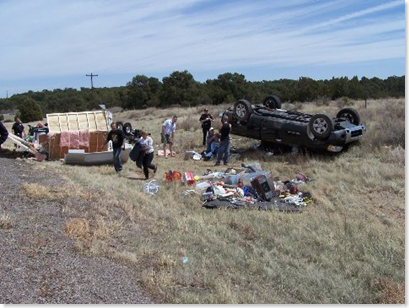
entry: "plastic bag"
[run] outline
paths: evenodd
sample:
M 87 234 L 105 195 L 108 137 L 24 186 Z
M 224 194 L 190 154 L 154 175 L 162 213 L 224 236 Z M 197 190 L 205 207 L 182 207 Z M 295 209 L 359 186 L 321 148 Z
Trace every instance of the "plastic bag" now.
M 156 180 L 152 180 L 149 182 L 144 184 L 143 187 L 143 191 L 146 193 L 151 194 L 153 195 L 157 193 L 159 188 L 158 182 Z

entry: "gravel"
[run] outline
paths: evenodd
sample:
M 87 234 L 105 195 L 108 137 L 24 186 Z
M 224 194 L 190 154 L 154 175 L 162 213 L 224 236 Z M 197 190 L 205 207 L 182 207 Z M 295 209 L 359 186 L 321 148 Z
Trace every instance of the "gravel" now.
M 47 170 L 39 174 L 32 167 L 32 163 L 5 156 L 3 151 L 0 155 L 0 218 L 12 223 L 0 225 L 0 303 L 29 304 L 144 304 L 153 303 L 151 299 L 144 295 L 137 281 L 137 273 L 130 268 L 105 258 L 78 256 L 73 249 L 73 242 L 63 231 L 64 219 L 61 209 L 61 204 L 57 202 L 41 201 L 31 201 L 20 188 L 23 183 L 38 183 L 44 185 L 63 185 L 64 181 Z

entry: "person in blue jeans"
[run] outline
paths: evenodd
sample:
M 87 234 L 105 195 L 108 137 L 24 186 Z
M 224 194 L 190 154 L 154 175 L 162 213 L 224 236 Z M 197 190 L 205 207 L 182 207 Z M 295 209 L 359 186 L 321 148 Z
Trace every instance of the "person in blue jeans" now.
M 231 124 L 229 123 L 228 122 L 228 115 L 227 117 L 226 115 L 222 117 L 222 120 L 219 126 L 220 138 L 220 145 L 218 151 L 217 160 L 215 166 L 219 166 L 222 159 L 223 158 L 224 165 L 228 165 L 230 150 L 230 138 L 229 136 L 231 128 Z
M 213 127 L 211 127 L 208 134 L 206 144 L 207 142 L 207 148 L 204 154 L 204 158 L 205 160 L 209 160 L 212 159 L 213 155 L 217 155 L 219 146 L 220 138 L 220 137 L 219 133 L 215 133 L 215 131 Z
M 105 142 L 102 146 L 101 149 L 103 149 L 106 144 L 110 141 L 112 141 L 113 149 L 114 167 L 116 172 L 119 173 L 122 171 L 122 168 L 121 153 L 125 146 L 125 135 L 123 131 L 119 129 L 117 129 L 117 125 L 114 121 L 111 125 L 111 130 L 108 134 L 107 138 Z

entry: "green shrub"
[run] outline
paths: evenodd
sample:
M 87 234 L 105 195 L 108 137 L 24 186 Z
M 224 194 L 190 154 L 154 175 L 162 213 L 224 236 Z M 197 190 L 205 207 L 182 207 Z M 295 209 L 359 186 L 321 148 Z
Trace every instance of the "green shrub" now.
M 27 122 L 38 121 L 43 119 L 43 114 L 40 105 L 34 100 L 30 98 L 24 100 L 19 109 L 21 114 L 21 118 L 22 122 Z

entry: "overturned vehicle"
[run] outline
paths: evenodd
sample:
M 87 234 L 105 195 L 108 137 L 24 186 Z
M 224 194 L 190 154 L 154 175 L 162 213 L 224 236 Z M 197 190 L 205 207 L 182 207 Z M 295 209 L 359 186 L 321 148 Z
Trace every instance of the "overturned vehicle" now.
M 318 114 L 312 115 L 299 112 L 281 109 L 281 103 L 280 98 L 274 95 L 270 95 L 265 98 L 262 104 L 253 105 L 248 100 L 242 99 L 238 100 L 235 104 L 223 113 L 227 115 L 232 126 L 231 133 L 237 135 L 260 140 L 265 145 L 294 147 L 308 149 L 314 151 L 319 151 L 340 152 L 350 144 L 359 140 L 365 132 L 365 126 L 360 123 L 360 117 L 357 111 L 351 108 L 345 108 L 340 110 L 334 119 L 324 114 Z
M 135 143 L 141 136 L 141 130 L 137 129 L 133 129 L 131 123 L 128 122 L 124 123 L 120 121 L 118 121 L 117 123 L 116 121 L 117 127 L 117 128 L 123 131 L 125 135 L 126 140 L 127 140 L 131 143 Z

